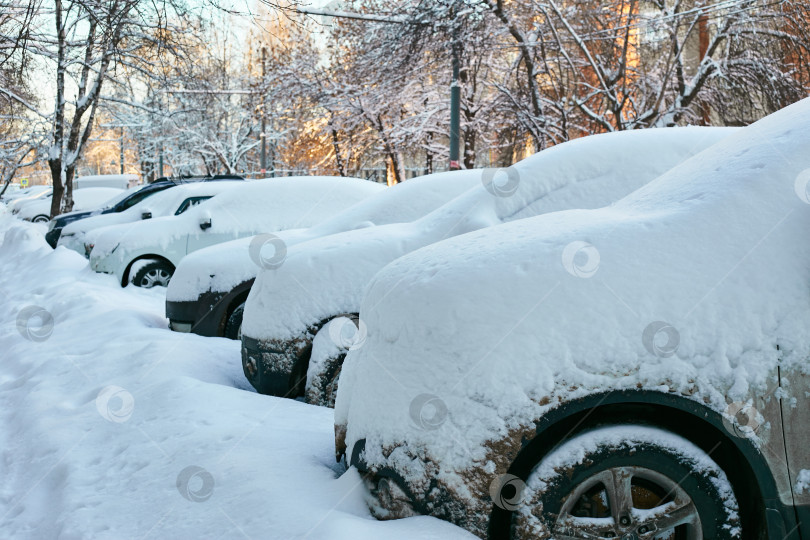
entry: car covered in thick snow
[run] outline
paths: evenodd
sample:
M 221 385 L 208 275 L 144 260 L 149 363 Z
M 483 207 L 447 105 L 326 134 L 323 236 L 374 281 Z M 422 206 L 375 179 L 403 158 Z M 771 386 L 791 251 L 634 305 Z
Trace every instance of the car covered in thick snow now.
M 43 199 L 52 195 L 52 186 L 45 186 L 39 185 L 24 189 L 17 193 L 7 201 L 7 209 L 13 214 L 17 214 L 22 207 L 23 206 L 32 201 Z
M 105 207 L 87 211 L 75 211 L 60 215 L 51 220 L 45 240 L 54 248 L 58 245 L 62 230 L 69 224 L 95 215 L 117 213 L 126 210 L 159 192 L 188 182 L 199 181 L 244 180 L 244 178 L 233 175 L 221 175 L 223 176 L 200 177 L 161 178 L 152 183 L 142 186 L 136 186 L 127 190 L 117 199 L 112 200 Z
M 50 186 L 40 185 L 32 186 L 23 188 L 18 183 L 11 183 L 0 198 L 0 202 L 6 203 L 6 205 L 10 205 L 10 203 L 17 199 L 36 195 L 41 193 L 46 190 L 51 189 Z
M 213 197 L 230 189 L 244 184 L 244 181 L 235 181 L 199 182 L 177 184 L 173 181 L 160 181 L 144 188 L 145 193 L 137 192 L 111 206 L 113 208 L 127 206 L 119 211 L 99 212 L 67 224 L 61 231 L 57 244 L 73 250 L 89 258 L 96 236 L 103 233 L 104 228 L 112 226 L 138 222 L 142 220 L 179 215 L 191 208 Z M 119 233 L 123 234 L 126 229 L 118 228 Z
M 331 404 L 342 360 L 341 354 L 313 355 L 314 337 L 320 332 L 332 337 L 319 341 L 342 345 L 351 338 L 364 288 L 376 272 L 395 259 L 424 246 L 463 233 L 548 212 L 572 208 L 596 208 L 617 200 L 682 161 L 732 133 L 733 129 L 692 127 L 605 134 L 575 140 L 544 150 L 504 170 L 478 170 L 480 184 L 417 221 L 352 231 L 310 241 L 289 248 L 284 264 L 265 269 L 259 273 L 246 303 L 242 331 L 242 356 L 245 375 L 258 392 L 280 396 L 305 396 L 310 403 Z
M 434 244 L 391 263 L 373 278 L 359 311 L 366 330 L 364 342 L 351 350 L 344 363 L 335 409 L 337 453 L 364 472 L 375 498 L 374 512 L 385 519 L 425 513 L 451 521 L 484 538 L 716 538 L 808 538 L 810 531 L 810 244 L 810 100 L 804 100 L 728 137 L 612 205 L 600 209 L 559 212 L 481 230 Z
M 106 203 L 104 206 L 90 210 L 78 210 L 62 214 L 51 219 L 45 237 L 47 243 L 54 248 L 58 245 L 58 241 L 65 226 L 76 221 L 95 215 L 105 214 L 123 211 L 133 205 L 152 194 L 156 193 L 167 186 L 159 184 L 152 184 L 142 187 L 140 186 L 128 189 Z
M 236 339 L 240 336 L 244 304 L 257 273 L 261 267 L 261 259 L 251 255 L 251 247 L 264 242 L 266 238 L 244 238 L 203 249 L 187 256 L 179 264 L 167 289 L 166 300 L 166 315 L 173 330 Z M 276 241 L 283 242 L 285 249 L 297 243 L 340 232 L 378 225 L 412 221 L 424 215 L 480 182 L 480 174 L 475 171 L 454 171 L 428 175 L 405 181 L 382 191 L 356 204 L 330 219 L 318 224 L 311 228 L 278 232 Z
M 92 210 L 107 205 L 107 203 L 126 192 L 122 188 L 99 187 L 80 188 L 73 191 L 74 211 Z M 18 218 L 37 223 L 48 223 L 50 219 L 52 196 L 52 192 L 43 192 L 43 195 L 18 206 L 13 212 Z
M 150 287 L 157 285 L 166 286 L 180 260 L 189 253 L 216 244 L 248 236 L 311 226 L 332 216 L 384 188 L 381 184 L 355 178 L 335 177 L 288 177 L 254 181 L 235 186 L 177 215 L 156 218 L 106 227 L 97 233 L 90 257 L 90 264 L 94 271 L 114 274 L 124 287 L 130 281 L 137 286 Z
M 137 187 L 140 183 L 140 177 L 135 174 L 112 174 L 110 175 L 91 175 L 81 176 L 74 178 L 73 183 L 74 189 L 81 189 L 91 187 L 109 187 L 123 189 L 129 189 Z

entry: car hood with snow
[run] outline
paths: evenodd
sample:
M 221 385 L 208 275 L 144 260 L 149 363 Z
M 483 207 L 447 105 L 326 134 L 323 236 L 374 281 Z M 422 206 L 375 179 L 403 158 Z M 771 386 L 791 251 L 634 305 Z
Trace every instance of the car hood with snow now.
M 287 247 L 311 239 L 346 231 L 383 224 L 413 221 L 467 190 L 480 181 L 480 174 L 475 171 L 454 171 L 433 174 L 411 179 L 376 193 L 329 219 L 314 226 L 306 231 L 283 231 L 278 235 Z M 167 301 L 185 301 L 196 300 L 204 292 L 227 292 L 237 285 L 255 277 L 259 267 L 249 254 L 251 239 L 246 238 L 203 249 L 183 259 L 178 267 L 167 290 Z
M 382 185 L 355 178 L 331 177 L 289 177 L 278 179 L 267 179 L 241 184 L 197 205 L 178 216 L 169 216 L 107 227 L 97 235 L 90 258 L 92 267 L 97 271 L 116 274 L 125 283 L 130 264 L 137 259 L 154 256 L 166 260 L 175 267 L 186 254 L 208 246 L 251 235 L 310 226 L 332 216 L 375 192 L 384 189 Z
M 373 275 L 388 263 L 416 249 L 452 236 L 502 223 L 549 212 L 573 208 L 598 208 L 622 197 L 682 161 L 734 132 L 726 128 L 666 128 L 598 135 L 571 141 L 540 152 L 507 169 L 478 171 L 482 183 L 414 223 L 388 225 L 326 237 L 295 246 L 289 250 L 283 265 L 260 272 L 246 304 L 242 329 L 243 359 L 246 375 L 259 391 L 280 395 L 304 392 L 299 374 L 305 372 L 313 336 L 330 318 L 358 311 L 362 292 Z M 652 162 L 639 156 L 656 156 Z
M 111 200 L 115 200 L 126 191 L 120 188 L 100 187 L 77 189 L 73 191 L 73 198 L 74 202 L 73 209 L 76 211 L 83 211 L 96 209 L 106 206 Z M 20 207 L 17 216 L 21 219 L 32 221 L 45 222 L 50 221 L 52 195 L 47 195 L 28 202 Z
M 86 245 L 95 243 L 95 238 L 88 237 L 88 231 L 98 231 L 104 227 L 115 225 L 140 222 L 146 213 L 151 218 L 176 215 L 191 207 L 192 202 L 196 203 L 216 195 L 236 186 L 245 185 L 242 181 L 224 181 L 220 182 L 201 182 L 181 185 L 155 193 L 140 202 L 121 212 L 96 215 L 71 223 L 63 228 L 58 244 L 78 252 L 83 255 L 89 255 Z
M 541 216 L 463 235 L 419 250 L 388 265 L 371 282 L 359 313 L 367 331 L 365 343 L 348 353 L 341 376 L 335 412 L 338 451 L 351 453 L 362 440 L 362 458 L 371 470 L 391 470 L 418 492 L 434 478 L 472 513 L 491 510 L 483 478 L 505 473 L 513 457 L 532 439 L 544 415 L 555 407 L 600 392 L 642 389 L 692 400 L 723 415 L 730 401 L 746 404 L 773 391 L 778 366 L 795 384 L 810 355 L 810 205 L 810 100 L 805 100 L 732 135 L 611 206 L 595 210 L 575 210 Z M 435 396 L 443 411 L 441 428 L 427 429 L 415 422 L 410 404 L 419 395 Z M 777 426 L 765 426 L 755 437 L 762 445 Z M 788 401 L 807 397 L 798 387 Z M 790 486 L 780 485 L 781 493 L 790 498 Z

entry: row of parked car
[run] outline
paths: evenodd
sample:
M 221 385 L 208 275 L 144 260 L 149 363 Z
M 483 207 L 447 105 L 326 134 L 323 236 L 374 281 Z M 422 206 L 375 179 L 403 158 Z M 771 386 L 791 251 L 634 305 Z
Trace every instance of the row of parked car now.
M 240 340 L 244 376 L 261 393 L 335 408 L 336 457 L 361 470 L 374 498 L 371 510 L 382 519 L 428 514 L 447 519 L 485 538 L 810 538 L 810 245 L 804 240 L 810 227 L 810 99 L 746 128 L 666 128 L 590 136 L 548 148 L 506 169 L 467 170 L 427 175 L 390 187 L 355 178 L 296 177 L 248 182 L 235 177 L 165 179 L 127 193 L 91 214 L 66 214 L 51 221 L 47 240 L 86 256 L 94 270 L 115 275 L 122 286 L 166 286 L 166 313 L 171 330 Z

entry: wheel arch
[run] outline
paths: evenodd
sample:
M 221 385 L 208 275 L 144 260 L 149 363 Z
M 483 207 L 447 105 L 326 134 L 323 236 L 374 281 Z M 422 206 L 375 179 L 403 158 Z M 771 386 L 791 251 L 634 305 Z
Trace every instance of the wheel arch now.
M 595 394 L 568 402 L 547 412 L 537 421 L 534 437 L 521 441 L 521 447 L 507 472 L 525 481 L 536 464 L 559 444 L 574 434 L 602 425 L 622 423 L 643 423 L 666 429 L 690 441 L 708 453 L 727 475 L 738 497 L 744 530 L 756 530 L 755 537 L 796 538 L 796 517 L 792 508 L 786 508 L 780 501 L 775 480 L 765 457 L 749 440 L 731 435 L 724 427 L 722 415 L 692 399 L 665 393 L 639 390 Z M 494 505 L 489 524 L 489 537 L 508 538 L 512 514 Z
M 323 318 L 319 321 L 308 328 L 307 334 L 311 336 L 306 347 L 297 359 L 294 369 L 303 377 L 303 384 L 296 395 L 305 395 L 305 385 L 307 376 L 311 362 L 312 347 L 314 339 L 318 332 L 325 328 L 331 321 L 341 317 L 355 318 L 359 319 L 359 313 L 355 313 L 347 311 Z
M 250 292 L 255 281 L 255 278 L 236 286 L 233 290 L 244 288 L 244 289 L 234 294 L 228 302 L 227 307 L 223 310 L 223 314 L 218 323 L 218 333 L 223 337 L 229 320 L 229 319 L 238 306 L 247 301 Z
M 167 258 L 163 256 L 155 254 L 144 254 L 136 257 L 129 262 L 125 268 L 121 280 L 121 285 L 125 287 L 129 282 L 131 267 L 138 261 L 146 259 L 151 259 L 163 262 L 171 266 L 172 270 L 176 270 L 176 266 Z

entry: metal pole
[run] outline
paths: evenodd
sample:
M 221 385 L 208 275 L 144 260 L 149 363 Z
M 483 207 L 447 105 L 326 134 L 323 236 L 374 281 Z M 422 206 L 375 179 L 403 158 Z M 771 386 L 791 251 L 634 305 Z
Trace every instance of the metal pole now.
M 160 137 L 159 160 L 159 177 L 164 177 L 164 173 L 163 138 L 164 133 L 163 126 L 162 101 L 162 96 L 159 101 L 160 117 Z
M 124 128 L 122 125 L 121 129 L 120 148 L 120 174 L 124 174 Z
M 451 87 L 450 114 L 450 161 L 449 166 L 450 170 L 460 170 L 460 104 L 461 90 L 459 81 L 460 75 L 460 56 L 459 45 L 456 32 L 454 32 L 454 40 L 452 48 L 452 67 L 453 71 Z
M 266 174 L 267 163 L 266 158 L 266 117 L 265 106 L 266 108 L 264 86 L 266 71 L 266 48 L 262 46 L 262 83 L 260 88 L 262 89 L 261 110 L 261 132 L 260 136 L 261 140 L 261 155 L 260 160 L 262 177 Z

